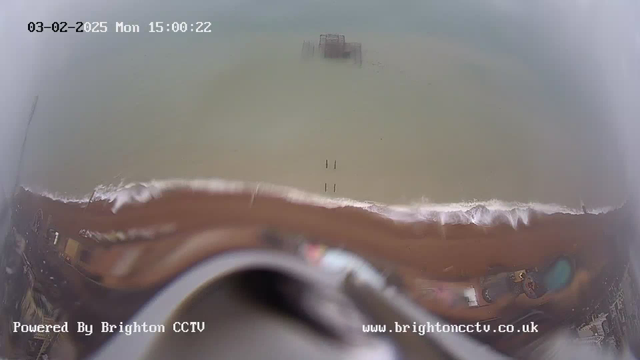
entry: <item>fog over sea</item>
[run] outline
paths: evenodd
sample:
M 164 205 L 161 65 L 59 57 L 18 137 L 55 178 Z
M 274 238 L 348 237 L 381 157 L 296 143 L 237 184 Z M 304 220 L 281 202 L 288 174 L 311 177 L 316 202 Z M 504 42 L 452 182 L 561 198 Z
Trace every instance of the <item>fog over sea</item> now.
M 450 203 L 490 199 L 594 207 L 620 205 L 627 196 L 624 151 L 607 116 L 607 107 L 599 102 L 599 82 L 591 74 L 598 64 L 582 57 L 589 50 L 576 41 L 570 51 L 565 47 L 573 40 L 571 31 L 553 36 L 524 21 L 517 27 L 521 10 L 465 3 L 466 12 L 457 12 L 454 5 L 409 2 L 393 7 L 382 2 L 349 1 L 345 4 L 281 1 L 274 8 L 252 2 L 216 2 L 187 7 L 160 4 L 149 12 L 104 13 L 110 30 L 103 34 L 45 34 L 50 43 L 39 54 L 50 53 L 46 68 L 33 77 L 30 95 L 40 97 L 29 135 L 21 182 L 31 187 L 74 196 L 90 193 L 98 185 L 178 178 L 218 178 L 285 185 L 321 195 L 398 204 L 421 202 Z M 303 40 L 318 41 L 319 33 L 340 32 L 349 40 L 363 43 L 363 67 L 330 61 L 301 62 L 300 55 Z M 149 21 L 212 21 L 212 33 L 149 34 Z M 115 21 L 141 25 L 140 34 L 115 34 Z M 30 101 L 25 102 L 22 121 L 26 123 Z M 168 8 L 177 10 L 167 19 Z

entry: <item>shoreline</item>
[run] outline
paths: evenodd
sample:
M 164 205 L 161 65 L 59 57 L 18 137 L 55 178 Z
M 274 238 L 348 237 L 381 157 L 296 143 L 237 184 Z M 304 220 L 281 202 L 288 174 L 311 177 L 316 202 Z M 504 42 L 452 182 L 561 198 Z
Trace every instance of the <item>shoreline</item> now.
M 291 196 L 262 187 L 237 187 L 209 190 L 189 188 L 155 189 L 132 187 L 111 197 L 89 202 L 63 202 L 22 188 L 15 196 L 12 215 L 13 235 L 23 258 L 28 259 L 32 281 L 45 290 L 46 296 L 72 320 L 117 323 L 129 319 L 163 287 L 197 264 L 215 256 L 245 250 L 282 251 L 292 255 L 298 253 L 301 242 L 349 252 L 373 265 L 382 273 L 391 274 L 408 297 L 424 308 L 455 324 L 483 321 L 505 321 L 531 309 L 540 309 L 553 320 L 548 326 L 577 316 L 588 309 L 591 301 L 606 293 L 601 279 L 625 261 L 624 247 L 616 245 L 631 235 L 628 225 L 634 218 L 629 205 L 599 214 L 526 212 L 526 221 L 518 220 L 515 224 L 505 215 L 492 225 L 479 225 L 467 220 L 485 214 L 485 209 L 475 208 L 467 218 L 454 217 L 443 223 L 439 217 L 422 216 L 419 220 L 406 216 L 410 210 L 401 211 L 364 203 L 347 203 L 315 196 L 311 202 L 298 195 Z M 424 298 L 425 288 L 459 289 L 482 286 L 484 279 L 498 269 L 505 272 L 536 268 L 563 256 L 571 258 L 576 266 L 574 279 L 565 289 L 533 299 L 522 296 L 500 298 L 492 304 L 464 307 L 447 304 L 446 297 Z M 101 343 L 109 334 L 94 337 L 74 336 L 75 341 L 88 349 Z

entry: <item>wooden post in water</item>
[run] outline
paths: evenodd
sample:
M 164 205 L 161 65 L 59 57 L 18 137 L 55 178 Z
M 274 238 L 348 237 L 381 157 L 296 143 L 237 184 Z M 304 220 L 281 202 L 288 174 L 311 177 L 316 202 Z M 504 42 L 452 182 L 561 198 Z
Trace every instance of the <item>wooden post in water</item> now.
M 83 210 L 83 212 L 86 211 L 86 210 L 92 201 L 95 195 L 96 191 L 94 188 L 94 191 L 93 191 L 89 200 L 85 206 Z

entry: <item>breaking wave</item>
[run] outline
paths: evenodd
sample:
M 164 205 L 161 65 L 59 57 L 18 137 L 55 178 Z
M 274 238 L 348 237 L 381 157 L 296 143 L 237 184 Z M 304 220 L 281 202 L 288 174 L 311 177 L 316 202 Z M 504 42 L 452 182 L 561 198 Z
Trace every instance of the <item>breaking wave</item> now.
M 100 185 L 90 194 L 76 198 L 54 193 L 25 188 L 27 190 L 55 200 L 67 203 L 85 203 L 91 201 L 105 201 L 112 205 L 111 209 L 114 214 L 124 207 L 143 203 L 162 197 L 165 192 L 181 190 L 208 192 L 213 194 L 228 193 L 237 193 L 253 194 L 252 199 L 259 194 L 280 197 L 292 202 L 333 208 L 344 207 L 356 207 L 378 214 L 399 222 L 411 222 L 424 221 L 445 224 L 473 224 L 481 226 L 490 226 L 500 224 L 509 224 L 515 228 L 520 223 L 527 225 L 532 215 L 539 214 L 599 214 L 608 212 L 620 207 L 608 207 L 592 209 L 576 209 L 556 204 L 511 202 L 496 200 L 449 203 L 431 203 L 424 201 L 406 205 L 391 205 L 368 201 L 361 201 L 345 198 L 332 198 L 288 187 L 269 184 L 219 179 L 171 179 L 116 185 Z

